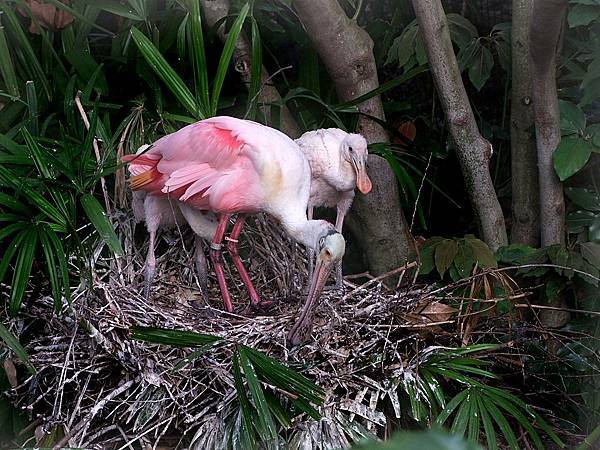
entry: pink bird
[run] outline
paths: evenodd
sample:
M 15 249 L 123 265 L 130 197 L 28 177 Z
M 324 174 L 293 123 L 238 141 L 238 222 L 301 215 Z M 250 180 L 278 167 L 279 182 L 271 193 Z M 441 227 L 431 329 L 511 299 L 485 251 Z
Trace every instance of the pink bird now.
M 314 207 L 335 207 L 337 211 L 335 228 L 341 234 L 345 216 L 351 207 L 355 194 L 355 186 L 365 195 L 372 190 L 372 184 L 366 170 L 366 165 L 368 154 L 367 143 L 363 135 L 348 133 L 338 128 L 332 128 L 305 132 L 296 142 L 308 160 L 311 168 L 312 178 L 308 208 L 308 218 L 312 220 Z M 336 287 L 341 289 L 343 285 L 341 261 L 336 267 Z M 308 250 L 311 261 L 314 256 Z
M 136 222 L 145 222 L 149 237 L 149 243 L 146 261 L 144 266 L 145 278 L 143 295 L 148 298 L 155 275 L 156 266 L 155 247 L 156 234 L 159 229 L 168 229 L 188 223 L 196 234 L 194 258 L 196 263 L 196 269 L 203 298 L 208 304 L 208 278 L 206 258 L 202 246 L 202 239 L 210 241 L 214 235 L 217 227 L 217 221 L 213 214 L 209 212 L 197 210 L 170 198 L 166 196 L 147 195 L 147 191 L 140 190 L 132 192 L 132 205 Z M 135 177 L 139 168 L 136 164 L 131 164 L 129 173 Z M 142 145 L 135 154 L 141 156 L 151 145 Z
M 228 240 L 227 248 L 255 307 L 262 303 L 238 254 L 237 243 L 247 215 L 263 212 L 276 218 L 292 238 L 317 252 L 315 268 L 307 299 L 298 319 L 287 336 L 293 345 L 303 341 L 311 331 L 315 309 L 327 278 L 335 264 L 342 260 L 345 249 L 344 237 L 329 222 L 322 220 L 308 220 L 306 214 L 310 192 L 311 173 L 308 162 L 296 143 L 279 131 L 255 122 L 228 117 L 213 117 L 185 127 L 160 139 L 144 154 L 124 156 L 123 161 L 130 163 L 130 186 L 132 190 L 144 190 L 151 196 L 170 197 L 191 208 L 216 213 L 218 224 L 212 240 L 210 253 L 226 310 L 232 311 L 233 307 L 223 271 L 221 252 L 230 215 L 238 215 Z

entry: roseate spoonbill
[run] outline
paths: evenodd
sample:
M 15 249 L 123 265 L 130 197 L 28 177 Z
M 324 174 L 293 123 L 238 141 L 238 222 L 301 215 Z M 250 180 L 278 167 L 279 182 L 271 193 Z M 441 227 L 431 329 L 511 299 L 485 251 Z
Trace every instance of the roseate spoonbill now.
M 332 128 L 305 132 L 296 142 L 310 163 L 312 178 L 308 208 L 308 218 L 312 220 L 314 207 L 336 207 L 337 213 L 335 228 L 341 233 L 345 216 L 349 210 L 355 195 L 354 188 L 357 187 L 364 195 L 371 191 L 372 184 L 366 170 L 366 163 L 368 155 L 367 143 L 363 136 L 346 132 L 340 129 Z M 343 285 L 341 260 L 336 267 L 336 287 L 340 289 Z M 311 262 L 314 256 L 309 248 L 309 258 Z M 313 267 L 309 264 L 309 278 Z
M 208 303 L 208 284 L 206 259 L 203 251 L 201 238 L 210 241 L 216 232 L 217 221 L 212 213 L 193 209 L 177 201 L 164 196 L 147 195 L 147 191 L 140 190 L 132 192 L 132 205 L 136 222 L 145 222 L 149 237 L 149 245 L 144 268 L 145 275 L 144 296 L 148 297 L 155 274 L 156 261 L 155 254 L 155 240 L 158 229 L 167 229 L 188 223 L 196 234 L 194 259 L 196 263 L 196 269 L 203 298 Z M 135 176 L 141 167 L 134 164 L 129 167 L 131 175 Z M 135 154 L 140 156 L 151 145 L 142 145 Z
M 129 181 L 132 190 L 144 190 L 151 196 L 166 196 L 179 201 L 193 209 L 211 211 L 217 215 L 218 224 L 211 243 L 211 256 L 226 310 L 232 311 L 233 307 L 226 283 L 222 265 L 221 248 L 231 214 L 238 215 L 226 245 L 254 306 L 260 305 L 261 300 L 253 285 L 237 251 L 237 243 L 247 215 L 260 212 L 266 213 L 277 219 L 292 238 L 317 252 L 315 268 L 307 299 L 299 318 L 287 336 L 292 344 L 297 344 L 304 340 L 311 329 L 315 308 L 328 276 L 334 266 L 342 259 L 345 249 L 345 240 L 332 224 L 323 220 L 308 220 L 306 214 L 310 192 L 311 174 L 308 162 L 296 143 L 279 131 L 255 122 L 229 117 L 214 117 L 187 126 L 160 139 L 142 155 L 126 155 L 123 160 L 130 163 L 132 176 Z

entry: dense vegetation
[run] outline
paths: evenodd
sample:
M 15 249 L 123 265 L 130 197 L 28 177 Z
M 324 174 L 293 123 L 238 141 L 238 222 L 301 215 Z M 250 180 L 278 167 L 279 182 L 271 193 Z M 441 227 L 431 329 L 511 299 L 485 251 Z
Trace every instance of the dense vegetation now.
M 352 436 L 384 436 L 384 432 L 441 426 L 471 442 L 447 441 L 461 449 L 479 443 L 490 448 L 571 448 L 586 438 L 590 449 L 599 433 L 600 413 L 599 355 L 600 273 L 600 1 L 588 0 L 537 2 L 528 0 L 473 2 L 424 2 L 414 10 L 408 0 L 291 0 L 126 0 L 8 0 L 0 3 L 0 361 L 0 390 L 6 392 L 37 372 L 24 348 L 36 335 L 36 320 L 26 312 L 44 296 L 53 298 L 55 314 L 62 318 L 83 291 L 93 291 L 98 272 L 119 261 L 125 250 L 118 226 L 130 212 L 121 157 L 189 123 L 219 114 L 263 121 L 295 137 L 307 130 L 330 127 L 361 131 L 369 141 L 375 193 L 357 198 L 346 232 L 349 244 L 344 273 L 382 274 L 417 260 L 419 283 L 451 289 L 450 310 L 435 311 L 441 323 L 458 314 L 459 331 L 451 338 L 427 335 L 428 344 L 445 346 L 438 351 L 415 351 L 415 360 L 401 362 L 407 371 L 394 388 L 402 393 L 402 408 L 392 427 Z M 325 393 L 312 381 L 262 352 L 208 335 L 139 328 L 131 338 L 203 350 L 227 346 L 240 414 L 232 425 L 240 449 L 273 444 L 300 414 L 319 419 Z M 0 441 L 31 445 L 37 418 L 12 408 L 14 398 L 0 395 Z M 49 420 L 46 437 L 36 444 L 51 448 L 70 431 Z M 398 449 L 421 437 L 433 447 L 441 435 L 399 435 Z M 549 51 L 527 33 L 544 25 Z M 345 52 L 328 32 L 343 33 L 353 52 Z M 439 21 L 445 21 L 449 33 L 436 35 Z M 396 405 L 387 405 L 386 415 L 392 418 Z

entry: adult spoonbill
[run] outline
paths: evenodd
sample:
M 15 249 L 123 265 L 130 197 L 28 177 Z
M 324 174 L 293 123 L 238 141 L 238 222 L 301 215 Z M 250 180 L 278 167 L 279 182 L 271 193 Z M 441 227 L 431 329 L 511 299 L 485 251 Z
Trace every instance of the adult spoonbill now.
M 351 207 L 355 194 L 355 186 L 365 195 L 372 189 L 372 184 L 366 170 L 366 163 L 368 155 L 367 143 L 364 137 L 359 134 L 348 133 L 340 129 L 332 128 L 305 132 L 296 142 L 308 160 L 312 174 L 312 178 L 308 208 L 308 218 L 312 220 L 314 207 L 335 207 L 337 211 L 335 229 L 341 233 L 345 216 Z M 343 287 L 341 260 L 336 266 L 336 285 L 338 289 Z M 309 258 L 312 263 L 314 255 L 309 248 Z M 309 268 L 309 278 L 311 273 Z
M 156 141 L 152 147 L 142 154 L 125 156 L 122 161 L 129 162 L 133 174 L 129 182 L 132 190 L 145 190 L 150 196 L 169 197 L 193 209 L 211 211 L 217 215 L 218 222 L 211 244 L 210 253 L 226 310 L 232 311 L 233 307 L 223 272 L 221 250 L 230 216 L 237 213 L 237 218 L 227 242 L 229 252 L 254 305 L 260 305 L 261 299 L 253 285 L 237 251 L 237 242 L 248 214 L 263 212 L 275 217 L 293 239 L 317 252 L 314 272 L 307 299 L 298 319 L 290 331 L 288 338 L 292 344 L 299 344 L 310 332 L 317 303 L 328 276 L 334 266 L 342 259 L 345 249 L 345 240 L 332 224 L 323 220 L 308 220 L 306 214 L 310 192 L 311 174 L 308 162 L 296 143 L 281 132 L 255 122 L 229 117 L 214 117 L 187 126 Z

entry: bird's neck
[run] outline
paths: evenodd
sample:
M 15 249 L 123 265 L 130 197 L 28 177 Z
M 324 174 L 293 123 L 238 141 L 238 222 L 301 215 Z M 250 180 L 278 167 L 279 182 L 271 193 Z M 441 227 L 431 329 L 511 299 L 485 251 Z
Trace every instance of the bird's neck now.
M 317 248 L 318 239 L 323 233 L 323 229 L 326 225 L 326 222 L 322 220 L 307 220 L 305 216 L 304 220 L 281 220 L 282 224 L 286 232 L 295 240 L 299 243 L 304 245 L 307 247 L 315 249 Z

